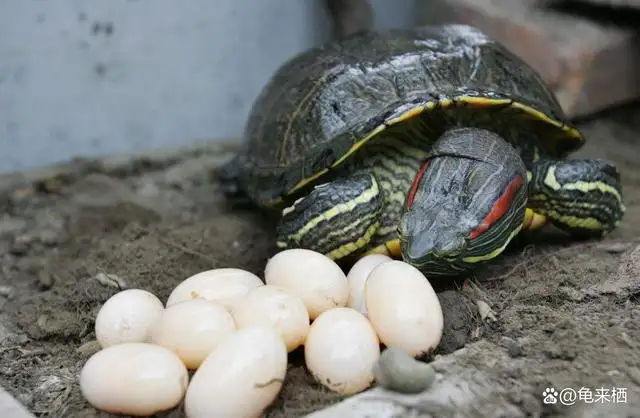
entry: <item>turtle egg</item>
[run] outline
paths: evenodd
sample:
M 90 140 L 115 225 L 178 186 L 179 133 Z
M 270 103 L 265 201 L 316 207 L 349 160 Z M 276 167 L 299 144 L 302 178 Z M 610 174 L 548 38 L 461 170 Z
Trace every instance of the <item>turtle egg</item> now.
M 238 329 L 253 325 L 267 325 L 272 326 L 279 332 L 287 347 L 287 351 L 291 352 L 303 344 L 309 329 L 309 315 L 302 300 L 285 289 L 272 285 L 268 285 L 254 288 L 243 298 L 236 303 L 232 312 Z
M 246 294 L 251 289 L 264 285 L 261 279 L 257 276 L 245 270 L 233 268 L 221 268 L 204 271 L 196 274 L 186 279 L 174 288 L 167 301 L 167 307 L 179 302 L 192 299 L 203 299 L 215 301 L 221 304 L 228 309 L 240 298 Z
M 129 342 L 143 342 L 147 340 L 152 327 L 162 314 L 164 307 L 161 301 L 154 295 L 147 291 L 139 289 L 129 289 L 117 293 L 107 300 L 100 309 L 95 319 L 95 330 L 96 338 L 102 348 Z
M 280 335 L 273 327 L 257 325 L 239 330 L 223 341 L 205 360 L 194 374 L 185 397 L 185 413 L 188 418 L 207 418 L 211 417 L 240 418 L 260 417 L 266 408 L 271 405 L 281 390 L 286 373 L 288 357 L 286 347 Z
M 315 319 L 322 313 L 333 308 L 346 306 L 349 294 L 349 287 L 345 274 L 333 260 L 320 253 L 305 249 L 290 249 L 279 252 L 268 261 L 265 270 L 265 283 L 275 285 L 286 289 L 303 301 L 306 306 L 311 320 Z
M 323 313 L 313 322 L 305 343 L 305 360 L 307 367 L 317 381 L 334 392 L 344 395 L 351 395 L 362 391 L 369 387 L 374 379 L 374 367 L 380 356 L 379 340 L 371 324 L 362 314 L 352 308 L 336 308 Z
M 371 271 L 378 265 L 384 262 L 390 261 L 393 259 L 388 256 L 380 254 L 371 254 L 361 258 L 352 266 L 347 275 L 350 290 L 349 292 L 348 307 L 355 309 L 366 316 L 367 315 L 366 308 L 364 301 L 364 291 L 365 283 Z
M 230 313 L 220 303 L 199 299 L 185 301 L 169 306 L 164 312 L 151 331 L 150 342 L 166 348 L 175 353 L 185 364 L 190 369 L 197 369 L 202 362 L 220 343 L 224 339 L 236 331 L 235 323 Z
M 176 407 L 183 399 L 188 383 L 188 372 L 181 360 L 172 352 L 162 347 L 145 343 L 125 343 L 103 349 L 92 356 L 85 364 L 80 374 L 80 389 L 85 399 L 95 408 L 109 413 L 133 416 L 147 416 Z
M 402 261 L 394 260 L 379 265 L 372 270 L 365 284 L 365 301 L 368 317 L 382 343 L 405 351 L 410 355 L 415 357 L 432 352 L 438 345 L 442 336 L 443 328 L 443 313 L 437 296 L 426 277 L 416 268 Z

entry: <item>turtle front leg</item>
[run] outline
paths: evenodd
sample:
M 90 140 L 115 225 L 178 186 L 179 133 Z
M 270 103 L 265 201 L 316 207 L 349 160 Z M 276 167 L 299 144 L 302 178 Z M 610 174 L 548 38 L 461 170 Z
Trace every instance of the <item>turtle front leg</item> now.
M 372 240 L 379 228 L 383 204 L 383 193 L 374 175 L 367 173 L 354 175 L 317 186 L 307 195 L 299 199 L 291 206 L 284 209 L 277 230 L 277 246 L 282 249 L 303 248 L 319 252 L 334 260 L 339 260 L 349 255 L 366 251 L 372 246 Z
M 585 238 L 601 236 L 617 227 L 625 212 L 619 174 L 615 166 L 596 159 L 556 160 L 542 159 L 535 163 L 531 171 L 528 219 L 531 228 L 540 224 L 541 215 L 561 229 L 572 235 Z

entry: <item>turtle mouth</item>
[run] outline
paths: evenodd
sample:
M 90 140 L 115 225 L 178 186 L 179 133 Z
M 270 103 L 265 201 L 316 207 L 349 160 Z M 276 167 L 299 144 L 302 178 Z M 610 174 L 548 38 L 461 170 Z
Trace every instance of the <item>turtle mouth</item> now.
M 437 270 L 441 270 L 458 262 L 461 261 L 469 245 L 469 239 L 460 235 L 455 235 L 447 239 L 442 236 L 442 235 L 435 240 L 425 234 L 419 234 L 409 239 L 404 239 L 400 240 L 402 257 L 408 263 L 418 267 L 424 267 L 428 265 L 438 266 Z

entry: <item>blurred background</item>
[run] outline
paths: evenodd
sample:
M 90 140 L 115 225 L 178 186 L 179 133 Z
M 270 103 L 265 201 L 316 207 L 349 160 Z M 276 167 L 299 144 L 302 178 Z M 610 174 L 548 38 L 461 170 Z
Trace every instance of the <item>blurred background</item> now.
M 275 69 L 285 60 L 297 53 L 337 36 L 329 5 L 340 2 L 281 0 L 258 1 L 238 0 L 125 0 L 91 1 L 0 0 L 0 172 L 14 171 L 64 161 L 73 157 L 135 152 L 151 148 L 181 146 L 197 140 L 213 140 L 239 137 L 252 102 Z M 496 19 L 530 19 L 532 0 L 392 0 L 370 0 L 373 13 L 369 24 L 375 28 L 408 27 L 447 20 L 474 24 L 509 44 L 509 48 L 526 57 L 556 88 L 558 94 L 569 94 L 563 102 L 569 109 L 577 97 L 588 98 L 580 59 L 568 82 L 558 81 L 566 69 L 537 57 L 549 55 L 545 41 L 495 24 Z M 565 36 L 600 46 L 604 32 L 584 30 Z M 634 62 L 618 66 L 638 72 Z M 586 108 L 574 113 L 589 113 L 595 105 Z M 576 70 L 583 79 L 575 81 Z M 563 26 L 560 19 L 553 26 Z
M 74 156 L 134 152 L 149 148 L 178 146 L 197 140 L 236 137 L 240 135 L 251 104 L 272 73 L 282 62 L 296 53 L 325 41 L 332 36 L 330 16 L 321 1 L 273 0 L 266 1 L 240 0 L 120 0 L 98 1 L 76 0 L 53 1 L 31 0 L 0 0 L 0 164 L 0 172 L 13 171 L 68 159 Z M 417 12 L 420 0 L 373 0 L 376 27 L 407 27 L 419 23 Z

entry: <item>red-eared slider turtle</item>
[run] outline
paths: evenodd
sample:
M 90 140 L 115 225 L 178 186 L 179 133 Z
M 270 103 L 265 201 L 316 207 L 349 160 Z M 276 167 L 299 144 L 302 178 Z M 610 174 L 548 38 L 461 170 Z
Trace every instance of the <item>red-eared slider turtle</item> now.
M 284 205 L 277 229 L 277 245 L 281 248 L 308 248 L 338 260 L 348 256 L 380 252 L 403 258 L 429 275 L 458 274 L 499 255 L 519 231 L 537 227 L 549 221 L 573 235 L 599 236 L 615 228 L 625 212 L 617 168 L 598 159 L 565 159 L 584 144 L 582 132 L 565 121 L 565 116 L 554 96 L 532 68 L 475 28 L 459 24 L 364 33 L 305 52 L 291 59 L 278 70 L 256 100 L 246 127 L 247 150 L 222 169 L 221 179 L 262 206 Z

